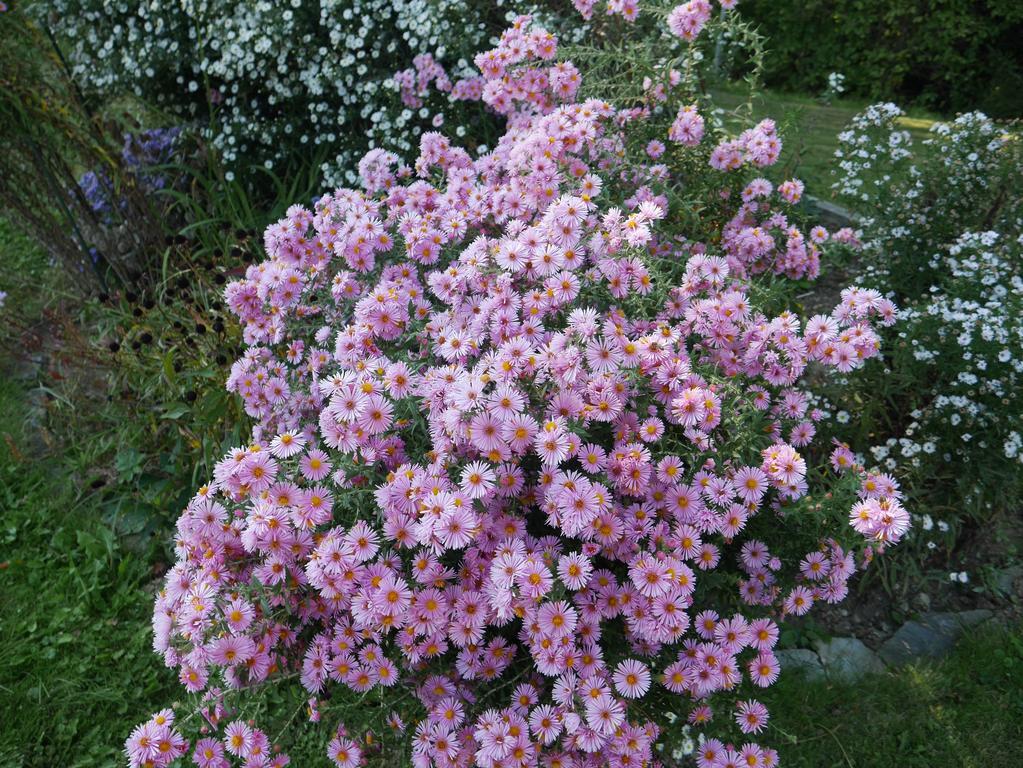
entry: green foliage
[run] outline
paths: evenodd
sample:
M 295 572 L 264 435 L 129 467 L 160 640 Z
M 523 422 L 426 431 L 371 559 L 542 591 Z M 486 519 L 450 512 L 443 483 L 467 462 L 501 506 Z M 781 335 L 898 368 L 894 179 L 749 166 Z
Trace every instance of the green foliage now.
M 319 178 L 315 165 L 286 181 L 265 170 L 259 172 L 270 197 L 281 201 L 269 207 L 250 197 L 240 182 L 227 179 L 213 157 L 209 162 L 166 166 L 181 182 L 156 194 L 168 220 L 181 228 L 161 241 L 148 279 L 124 283 L 83 300 L 73 275 L 47 264 L 47 255 L 5 223 L 0 227 L 0 243 L 9 253 L 0 264 L 0 289 L 11 293 L 2 316 L 6 351 L 27 366 L 46 403 L 42 418 L 52 442 L 67 446 L 78 477 L 94 492 L 92 511 L 140 549 L 153 537 L 166 540 L 165 533 L 196 486 L 230 445 L 241 444 L 248 426 L 238 400 L 224 390 L 229 364 L 241 354 L 240 334 L 223 302 L 223 287 L 261 257 L 261 229 L 284 214 L 288 201 L 310 198 Z M 39 313 L 45 313 L 48 329 L 39 329 Z
M 122 114 L 116 120 L 105 118 L 84 101 L 50 37 L 16 9 L 0 14 L 0 170 L 0 208 L 75 278 L 71 285 L 82 295 L 104 288 L 112 280 L 123 283 L 138 282 L 152 266 L 149 258 L 164 232 L 153 203 L 126 167 L 120 152 L 125 120 Z M 110 212 L 111 220 L 106 222 L 93 208 L 77 181 L 83 171 L 92 170 L 108 196 L 122 203 Z
M 980 109 L 1000 118 L 1023 115 L 1023 61 L 1018 43 L 1023 35 L 1023 6 L 1015 0 L 750 0 L 742 4 L 743 14 L 759 23 L 761 31 L 768 39 L 766 82 L 772 86 L 812 93 L 824 92 L 830 72 L 844 73 L 850 92 L 872 99 L 888 99 L 946 112 Z
M 80 366 L 81 358 L 64 360 L 58 379 L 48 383 L 53 395 L 47 406 L 47 425 L 59 441 L 74 448 L 76 462 L 86 483 L 97 491 L 96 508 L 103 510 L 103 519 L 120 533 L 150 536 L 163 532 L 187 500 L 189 485 L 199 481 L 228 446 L 239 443 L 246 423 L 237 401 L 224 390 L 224 376 L 239 347 L 238 328 L 228 321 L 221 291 L 230 267 L 243 264 L 242 258 L 225 256 L 222 266 L 196 242 L 167 247 L 162 276 L 152 289 L 103 296 L 83 306 L 79 321 L 86 331 L 78 342 L 93 364 L 86 370 Z M 242 245 L 231 248 L 242 254 Z

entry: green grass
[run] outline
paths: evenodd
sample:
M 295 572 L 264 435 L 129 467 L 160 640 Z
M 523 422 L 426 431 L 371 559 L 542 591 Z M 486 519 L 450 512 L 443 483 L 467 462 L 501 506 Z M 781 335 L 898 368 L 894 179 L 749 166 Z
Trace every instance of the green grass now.
M 46 299 L 44 292 L 39 290 L 40 281 L 50 282 L 47 278 L 47 272 L 52 271 L 47 266 L 46 258 L 34 244 L 8 221 L 0 215 L 0 289 L 9 294 L 5 303 L 8 307 L 18 307 L 21 316 L 37 317 Z
M 82 489 L 87 479 L 76 467 L 84 458 L 68 446 L 52 446 L 32 425 L 41 421 L 33 411 L 41 399 L 28 396 L 29 382 L 20 382 L 14 372 L 17 359 L 24 374 L 33 367 L 25 363 L 22 334 L 37 326 L 46 331 L 45 311 L 64 298 L 62 270 L 49 265 L 45 253 L 0 217 L 0 288 L 9 292 L 5 309 L 5 341 L 0 352 L 0 767 L 109 766 L 121 764 L 120 747 L 133 726 L 154 709 L 170 703 L 178 687 L 173 675 L 152 652 L 149 629 L 154 578 L 147 559 L 124 548 L 102 521 L 97 494 Z M 80 435 L 84 446 L 95 442 L 102 435 Z
M 992 625 L 970 635 L 959 644 L 951 656 L 939 663 L 924 663 L 850 684 L 806 681 L 797 676 L 786 675 L 761 698 L 773 712 L 769 741 L 779 749 L 782 765 L 791 768 L 1005 768 L 1018 766 L 1023 743 L 1023 627 Z
M 0 538 L 0 724 L 0 766 L 106 766 L 119 764 L 119 749 L 130 729 L 153 709 L 171 702 L 177 683 L 151 650 L 149 631 L 152 574 L 146 561 L 121 549 L 111 532 L 99 523 L 88 496 L 78 495 L 61 456 L 42 456 L 22 427 L 26 396 L 15 384 L 0 377 Z
M 846 128 L 853 117 L 872 102 L 853 99 L 837 99 L 826 105 L 809 96 L 766 90 L 753 100 L 753 116 L 756 120 L 771 118 L 777 122 L 782 133 L 783 151 L 778 167 L 782 171 L 781 176 L 801 178 L 807 185 L 808 193 L 820 198 L 829 198 L 832 181 L 831 169 L 835 166 L 834 152 L 837 146 L 836 135 Z M 910 109 L 902 123 L 916 141 L 926 137 L 930 126 L 939 116 L 917 109 Z M 714 104 L 730 111 L 745 103 L 746 93 L 729 87 L 713 90 Z

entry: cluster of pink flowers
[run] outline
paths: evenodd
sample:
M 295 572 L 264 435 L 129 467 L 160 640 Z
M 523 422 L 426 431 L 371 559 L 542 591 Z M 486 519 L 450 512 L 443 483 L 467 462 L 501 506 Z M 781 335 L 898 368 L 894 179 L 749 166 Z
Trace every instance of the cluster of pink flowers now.
M 422 98 L 428 94 L 431 85 L 441 92 L 451 91 L 453 86 L 444 69 L 429 53 L 414 56 L 412 67 L 398 72 L 393 76 L 395 83 L 399 86 L 402 103 L 409 107 L 418 108 L 423 104 Z
M 841 473 L 855 471 L 861 479 L 859 491 L 860 501 L 855 504 L 850 513 L 850 523 L 854 529 L 870 540 L 878 542 L 882 546 L 889 543 L 897 543 L 910 528 L 910 515 L 899 501 L 901 497 L 897 482 L 890 475 L 863 471 L 863 467 L 857 466 L 855 456 L 846 444 L 838 444 L 832 451 L 830 462 L 835 471 Z
M 698 112 L 695 104 L 681 106 L 674 121 L 669 129 L 668 136 L 670 140 L 690 147 L 699 145 L 703 138 L 705 127 L 704 120 Z
M 644 77 L 643 84 L 643 91 L 645 95 L 657 102 L 663 102 L 667 101 L 672 90 L 680 84 L 682 79 L 681 73 L 675 69 L 669 69 L 666 78 L 663 75 L 656 80 L 649 76 Z
M 193 764 L 199 768 L 231 768 L 231 757 L 239 760 L 243 765 L 264 768 L 282 768 L 289 764 L 289 758 L 272 744 L 265 732 L 243 721 L 233 721 L 225 726 L 222 738 L 201 737 L 192 747 L 175 727 L 175 715 L 172 709 L 165 709 L 153 715 L 150 720 L 136 727 L 127 740 L 125 748 L 130 764 L 150 768 L 165 768 L 191 751 Z M 223 707 L 216 705 L 202 709 L 201 714 L 210 726 L 216 727 L 224 714 Z M 218 659 L 219 664 L 237 663 Z
M 605 13 L 609 16 L 619 16 L 629 23 L 638 18 L 639 8 L 638 0 L 604 0 Z M 574 7 L 587 21 L 593 17 L 594 8 L 597 4 L 596 0 L 571 0 Z
M 544 66 L 523 66 L 530 62 L 552 62 L 557 56 L 558 40 L 553 34 L 539 27 L 531 27 L 531 17 L 519 17 L 502 35 L 498 47 L 476 55 L 474 62 L 481 72 L 485 82 L 482 92 L 482 101 L 501 115 L 528 114 L 534 110 L 543 112 L 550 111 L 556 103 L 572 100 L 581 84 L 580 74 L 572 62 L 559 62 Z
M 710 0 L 690 0 L 673 8 L 667 17 L 667 27 L 671 33 L 691 43 L 697 38 L 711 18 L 712 8 Z M 618 16 L 628 22 L 634 22 L 639 16 L 639 3 L 635 0 L 604 0 L 603 6 L 607 16 Z M 598 0 L 571 0 L 574 7 L 586 21 L 592 19 Z M 738 0 L 720 0 L 720 7 L 726 11 L 734 9 L 738 5 Z
M 771 185 L 759 178 L 753 181 L 743 192 L 744 201 L 736 215 L 725 227 L 723 245 L 732 268 L 743 273 L 760 274 L 768 271 L 795 279 L 815 279 L 819 273 L 819 245 L 814 238 L 816 233 L 812 232 L 809 238 L 798 228 L 790 225 L 788 218 L 783 212 L 771 212 L 764 202 L 757 202 L 760 196 L 767 197 L 768 193 L 761 193 Z M 887 308 L 889 303 L 877 296 L 877 309 Z M 784 241 L 784 249 L 778 247 L 778 241 Z M 872 336 L 866 342 L 872 342 L 877 340 Z
M 460 79 L 453 83 L 441 64 L 431 54 L 420 54 L 413 58 L 413 66 L 395 73 L 393 79 L 399 90 L 401 100 L 404 105 L 411 108 L 419 108 L 423 106 L 425 98 L 430 95 L 431 87 L 439 92 L 449 94 L 451 101 L 479 101 L 482 96 L 483 77 L 469 77 Z
M 854 555 L 835 538 L 822 541 L 791 569 L 746 530 L 764 518 L 779 519 L 809 491 L 806 452 L 823 417 L 800 382 L 808 365 L 848 372 L 878 353 L 876 324 L 894 322 L 894 307 L 875 292 L 848 288 L 834 312 L 804 320 L 788 312 L 771 318 L 752 305 L 748 280 L 761 271 L 812 278 L 826 231 L 805 237 L 783 211 L 803 191 L 799 182 L 731 181 L 741 202 L 710 241 L 690 240 L 670 232 L 669 168 L 628 157 L 629 129 L 652 119 L 648 109 L 619 110 L 597 99 L 572 104 L 580 78 L 570 63 L 554 63 L 558 42 L 524 16 L 476 61 L 483 78 L 482 99 L 510 120 L 496 148 L 474 159 L 438 133 L 425 134 L 414 165 L 376 149 L 359 164 L 364 190 L 338 189 L 308 210 L 297 205 L 265 232 L 267 259 L 225 292 L 250 348 L 233 367 L 228 384 L 258 423 L 251 444 L 226 454 L 178 520 L 175 564 L 155 602 L 154 645 L 190 692 L 204 692 L 204 720 L 214 729 L 227 719 L 220 694 L 295 673 L 309 694 L 311 718 L 319 720 L 324 690 L 341 685 L 358 693 L 402 684 L 416 695 L 390 722 L 400 732 L 412 718 L 411 759 L 416 767 L 654 766 L 661 729 L 636 704 L 656 691 L 691 701 L 690 723 L 709 723 L 719 696 L 742 733 L 761 733 L 769 717 L 760 701 L 734 698 L 743 681 L 765 688 L 777 678 L 778 619 L 845 596 Z M 907 527 L 895 483 L 833 455 L 834 466 L 862 478 L 851 524 L 871 542 L 894 545 Z M 236 720 L 221 739 L 201 739 L 193 757 L 201 766 L 284 764 L 259 731 Z M 767 121 L 705 155 L 715 168 L 765 167 L 776 161 L 781 144 Z M 753 742 L 737 747 L 706 739 L 699 757 L 701 767 L 776 765 L 777 753 Z M 719 616 L 705 574 L 736 562 L 740 570 L 736 596 L 756 615 Z M 186 747 L 180 737 L 147 723 L 127 743 L 132 765 L 157 764 L 165 738 L 176 758 Z M 362 761 L 364 749 L 340 729 L 326 750 L 334 764 L 347 768 Z M 687 106 L 684 146 L 701 150 L 703 123 Z M 705 5 L 694 0 L 683 13 L 700 16 Z
M 161 768 L 170 764 L 187 753 L 189 744 L 174 727 L 174 712 L 168 709 L 156 713 L 146 722 L 136 727 L 128 738 L 125 747 L 126 753 L 132 765 L 149 765 Z
M 711 17 L 712 9 L 710 0 L 690 0 L 675 7 L 670 13 L 667 20 L 668 29 L 676 36 L 690 42 L 696 39 Z
M 773 120 L 765 119 L 753 128 L 743 132 L 738 138 L 722 141 L 713 151 L 711 157 L 711 166 L 721 171 L 733 171 L 745 165 L 751 165 L 757 168 L 763 168 L 775 164 L 781 153 L 782 143 Z

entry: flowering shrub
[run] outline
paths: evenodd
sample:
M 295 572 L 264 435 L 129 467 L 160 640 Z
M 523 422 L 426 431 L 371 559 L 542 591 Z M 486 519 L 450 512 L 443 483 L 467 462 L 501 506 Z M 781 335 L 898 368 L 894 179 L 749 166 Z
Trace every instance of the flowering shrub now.
M 1023 163 L 1018 140 L 979 112 L 932 126 L 931 136 L 916 146 L 910 133 L 897 124 L 902 112 L 892 104 L 868 107 L 840 137 L 840 175 L 834 189 L 862 213 L 861 247 L 854 253 L 865 285 L 884 290 L 904 308 L 888 364 L 880 379 L 867 378 L 840 391 L 845 408 L 862 412 L 858 403 L 868 400 L 883 404 L 886 414 L 878 420 L 864 419 L 871 432 L 860 444 L 892 469 L 899 462 L 917 492 L 942 494 L 952 484 L 965 503 L 951 510 L 941 526 L 946 532 L 961 522 L 963 508 L 977 510 L 1014 504 L 1020 496 L 1019 468 L 1020 376 L 1020 236 L 1023 231 L 1023 217 L 1018 190 L 1023 179 Z
M 894 349 L 892 366 L 916 386 L 924 385 L 903 433 L 872 449 L 875 458 L 894 468 L 898 459 L 922 478 L 950 477 L 949 468 L 957 467 L 955 476 L 982 483 L 988 492 L 965 486 L 970 495 L 1011 499 L 1019 490 L 1020 465 L 1023 461 L 1023 403 L 1020 396 L 1023 389 L 1023 248 L 1023 240 L 1010 240 L 996 232 L 965 233 L 943 253 L 934 255 L 932 268 L 947 275 L 930 292 L 903 312 L 899 336 L 905 340 Z
M 951 123 L 937 123 L 930 129 L 931 136 L 916 146 L 911 133 L 898 123 L 905 113 L 893 104 L 876 104 L 855 117 L 848 129 L 839 135 L 838 178 L 832 189 L 861 215 L 865 246 L 862 260 L 900 297 L 918 296 L 927 291 L 933 280 L 932 256 L 947 247 L 963 233 L 995 230 L 1018 233 L 1023 219 L 1023 208 L 1017 190 L 1023 175 L 1019 144 L 988 118 L 978 112 L 963 114 Z
M 183 118 L 209 126 L 208 138 L 228 166 L 237 168 L 247 161 L 280 169 L 295 154 L 325 156 L 324 171 L 328 183 L 354 182 L 353 165 L 368 148 L 379 145 L 401 152 L 412 149 L 423 127 L 438 126 L 448 114 L 458 131 L 479 117 L 479 110 L 461 111 L 458 104 L 441 98 L 428 105 L 398 105 L 394 92 L 405 87 L 403 79 L 393 80 L 397 63 L 428 55 L 457 71 L 468 69 L 467 60 L 500 24 L 510 3 L 435 2 L 431 0 L 326 0 L 317 4 L 256 2 L 109 3 L 98 0 L 57 0 L 44 8 L 67 46 L 75 77 L 89 89 L 105 93 L 129 92 Z
M 790 312 L 768 315 L 753 302 L 754 281 L 816 275 L 825 229 L 805 235 L 790 214 L 803 185 L 754 176 L 777 159 L 782 144 L 770 120 L 732 137 L 708 125 L 670 67 L 647 63 L 665 81 L 630 107 L 576 97 L 582 74 L 559 56 L 554 36 L 520 16 L 493 50 L 477 55 L 480 99 L 509 118 L 506 134 L 476 158 L 437 132 L 423 135 L 414 165 L 375 149 L 358 164 L 362 189 L 339 188 L 308 209 L 297 205 L 264 235 L 268 258 L 226 289 L 249 348 L 227 380 L 257 423 L 252 442 L 226 455 L 178 520 L 175 564 L 155 602 L 154 645 L 198 702 L 203 738 L 189 746 L 167 711 L 136 728 L 125 746 L 132 765 L 166 765 L 189 752 L 198 766 L 283 765 L 288 760 L 243 713 L 246 692 L 270 682 L 299 681 L 313 722 L 343 711 L 346 696 L 373 702 L 387 717 L 384 736 L 351 732 L 342 723 L 322 742 L 335 766 L 357 766 L 375 755 L 420 766 L 623 766 L 660 764 L 658 748 L 685 751 L 677 733 L 664 731 L 682 709 L 693 728 L 725 711 L 722 730 L 744 744 L 702 737 L 696 760 L 700 766 L 777 765 L 776 751 L 748 740 L 766 728 L 770 715 L 752 692 L 776 680 L 779 620 L 843 598 L 860 549 L 867 558 L 903 537 L 909 520 L 892 478 L 862 471 L 844 446 L 813 446 L 820 413 L 803 379 L 808 370 L 851 372 L 879 352 L 877 324 L 891 324 L 896 308 L 876 291 L 850 287 L 833 313 L 802 320 Z M 704 196 L 697 219 L 675 213 L 696 192 Z

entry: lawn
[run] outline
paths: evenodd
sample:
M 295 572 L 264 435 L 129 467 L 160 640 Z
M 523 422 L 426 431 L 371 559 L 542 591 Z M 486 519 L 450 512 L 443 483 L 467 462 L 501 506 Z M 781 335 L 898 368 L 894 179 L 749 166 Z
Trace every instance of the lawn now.
M 177 682 L 152 653 L 149 627 L 155 578 L 148 556 L 128 550 L 103 522 L 95 490 L 86 489 L 79 468 L 83 460 L 72 448 L 53 444 L 53 438 L 40 429 L 42 394 L 28 379 L 38 353 L 23 341 L 49 329 L 46 311 L 62 301 L 61 274 L 33 244 L 0 218 L 0 277 L 11 307 L 18 307 L 17 327 L 29 335 L 12 332 L 4 341 L 4 361 L 0 373 L 0 724 L 0 766 L 110 766 L 119 764 L 122 740 L 141 713 L 168 704 L 177 693 Z M 79 435 L 82 444 L 104 436 Z
M 784 766 L 812 768 L 1008 768 L 1017 764 L 1023 740 L 1023 640 L 1019 627 L 992 625 L 966 637 L 950 657 L 937 664 L 923 663 L 891 673 L 868 677 L 856 683 L 807 682 L 794 675 L 785 676 L 762 697 L 771 709 L 776 740 Z
M 24 427 L 24 415 L 29 407 L 25 391 L 8 377 L 0 377 L 0 591 L 0 766 L 108 766 L 117 764 L 123 738 L 141 714 L 173 701 L 177 682 L 152 653 L 149 627 L 154 576 L 146 559 L 125 550 L 101 522 L 89 494 L 76 491 L 74 479 L 60 450 L 49 452 Z

